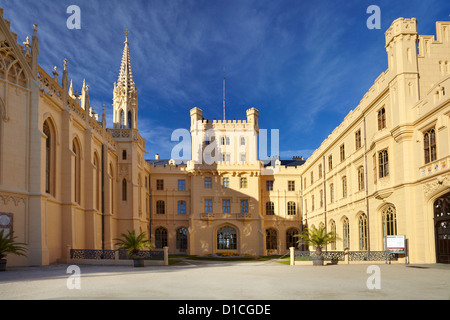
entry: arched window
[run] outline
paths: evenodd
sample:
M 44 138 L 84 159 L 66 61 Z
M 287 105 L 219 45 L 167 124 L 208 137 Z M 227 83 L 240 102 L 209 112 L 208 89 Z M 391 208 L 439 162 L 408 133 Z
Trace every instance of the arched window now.
M 359 250 L 368 250 L 368 234 L 367 221 L 367 217 L 363 212 L 359 217 Z
M 288 249 L 292 247 L 297 248 L 297 243 L 299 239 L 300 238 L 294 237 L 299 234 L 299 231 L 296 229 L 288 229 L 286 232 L 286 249 Z
M 237 248 L 237 233 L 235 229 L 231 227 L 227 226 L 220 228 L 217 232 L 217 249 L 220 250 L 236 250 Z
M 133 128 L 133 124 L 132 120 L 133 121 L 132 117 L 132 113 L 130 110 L 128 113 L 128 127 L 129 129 Z
M 296 203 L 291 201 L 292 202 L 288 202 L 287 207 L 288 211 L 288 215 L 295 215 L 296 213 Z
M 168 240 L 167 233 L 167 229 L 163 228 L 164 227 L 160 227 L 155 230 L 155 247 L 159 249 L 163 248 L 168 246 Z
M 110 186 L 110 196 L 109 194 L 110 200 L 110 210 L 111 214 L 113 214 L 115 209 L 114 200 L 115 202 L 114 188 L 114 184 L 115 180 L 114 175 L 114 171 L 112 163 L 110 163 L 109 168 Z
M 382 223 L 383 239 L 387 236 L 393 235 L 397 235 L 397 226 L 396 215 L 396 211 L 394 206 L 387 206 L 382 212 Z
M 450 264 L 450 239 L 449 235 L 450 225 L 450 193 L 447 193 L 436 199 L 433 206 L 434 208 L 434 225 L 436 249 L 436 262 Z
M 45 153 L 45 191 L 50 194 L 55 195 L 54 181 L 55 163 L 55 140 L 54 131 L 52 126 L 48 119 L 43 123 L 43 133 L 47 136 L 46 140 Z
M 165 202 L 162 200 L 158 200 L 156 203 L 156 213 L 159 214 L 165 214 Z
M 274 215 L 274 203 L 272 202 L 266 202 L 266 215 Z
M 123 179 L 122 184 L 122 201 L 127 201 L 127 183 L 126 179 Z
M 424 134 L 424 148 L 425 164 L 435 161 L 437 159 L 436 148 L 436 141 L 435 132 L 434 128 L 429 130 Z
M 93 178 L 94 182 L 94 194 L 93 192 L 94 200 L 94 205 L 97 210 L 100 210 L 100 194 L 101 184 L 100 186 L 101 175 L 100 164 L 99 159 L 97 153 L 95 153 L 93 162 L 94 168 L 94 174 Z
M 385 177 L 389 175 L 389 165 L 388 150 L 384 150 L 380 152 L 379 153 L 379 177 L 381 178 Z
M 120 127 L 121 129 L 125 128 L 125 119 L 124 110 L 121 110 L 120 113 L 120 119 L 119 124 L 120 122 Z
M 343 245 L 344 249 L 346 248 L 350 249 L 350 226 L 349 219 L 346 217 L 344 217 L 343 222 Z
M 176 248 L 182 250 L 186 250 L 188 246 L 187 229 L 183 227 L 180 228 L 176 230 Z
M 81 194 L 80 196 L 80 192 L 81 166 L 81 156 L 80 147 L 79 143 L 77 139 L 74 139 L 72 149 L 74 157 L 73 172 L 73 179 L 74 185 L 73 183 L 74 191 L 74 201 L 79 204 L 80 204 Z
M 142 214 L 142 180 L 140 174 L 138 176 L 138 211 L 141 216 Z
M 277 249 L 277 231 L 274 229 L 266 229 L 266 249 L 269 250 L 273 250 Z

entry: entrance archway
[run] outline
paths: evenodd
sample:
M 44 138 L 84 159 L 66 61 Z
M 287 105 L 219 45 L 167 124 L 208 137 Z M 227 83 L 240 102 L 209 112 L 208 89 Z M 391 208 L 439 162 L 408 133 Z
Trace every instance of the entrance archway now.
M 434 203 L 434 214 L 435 230 L 436 252 L 436 262 L 450 264 L 450 192 L 437 199 Z

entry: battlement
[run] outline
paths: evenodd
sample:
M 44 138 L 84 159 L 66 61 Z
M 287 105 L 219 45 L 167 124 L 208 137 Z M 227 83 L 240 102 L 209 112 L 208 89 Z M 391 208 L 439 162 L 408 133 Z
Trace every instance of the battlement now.
M 253 128 L 258 126 L 258 122 L 259 112 L 256 108 L 252 108 L 247 111 L 247 120 L 235 120 L 237 119 L 229 120 L 211 120 L 203 118 L 203 111 L 198 108 L 194 108 L 190 110 L 191 121 L 191 125 L 199 129 L 201 128 L 206 129 L 246 129 Z
M 389 29 L 385 32 L 386 42 L 386 47 L 388 47 L 392 40 L 398 36 L 401 35 L 417 35 L 417 22 L 416 18 L 407 19 L 403 18 L 397 18 L 391 25 Z

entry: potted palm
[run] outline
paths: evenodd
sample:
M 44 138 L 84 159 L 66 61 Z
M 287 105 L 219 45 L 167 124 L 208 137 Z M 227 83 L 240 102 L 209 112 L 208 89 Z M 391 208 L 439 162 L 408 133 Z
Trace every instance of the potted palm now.
M 312 228 L 306 228 L 302 234 L 295 236 L 301 238 L 297 243 L 302 243 L 309 246 L 313 246 L 315 250 L 312 256 L 313 261 L 313 265 L 324 265 L 324 257 L 322 251 L 323 247 L 330 243 L 334 242 L 338 239 L 336 233 L 332 232 L 326 233 L 325 228 L 323 227 L 316 228 L 314 225 Z
M 115 245 L 119 246 L 117 250 L 126 250 L 127 258 L 132 258 L 134 261 L 134 267 L 144 267 L 144 258 L 140 254 L 141 251 L 146 249 L 151 250 L 155 247 L 150 241 L 151 240 L 146 239 L 146 234 L 142 233 L 136 236 L 135 230 L 131 230 L 133 231 L 128 231 L 128 234 L 121 234 L 122 238 L 114 240 L 120 241 Z
M 12 254 L 20 256 L 26 256 L 26 244 L 22 243 L 18 243 L 14 240 L 17 238 L 13 236 L 13 232 L 9 233 L 5 236 L 5 230 L 1 230 L 0 233 L 0 272 L 6 271 L 6 266 L 7 262 L 6 258 L 7 254 Z

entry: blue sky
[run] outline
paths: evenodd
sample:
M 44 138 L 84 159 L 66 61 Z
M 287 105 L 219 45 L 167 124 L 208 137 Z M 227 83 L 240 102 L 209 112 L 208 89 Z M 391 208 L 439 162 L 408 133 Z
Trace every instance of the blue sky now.
M 103 104 L 107 106 L 108 126 L 112 128 L 112 99 L 113 83 L 117 80 L 122 55 L 125 29 L 130 29 L 129 40 L 134 78 L 139 91 L 139 131 L 147 141 L 148 159 L 158 153 L 164 158 L 169 158 L 174 143 L 170 141 L 171 133 L 178 128 L 190 128 L 189 110 L 194 107 L 202 108 L 206 119 L 222 119 L 222 82 L 224 74 L 227 79 L 227 119 L 245 119 L 247 109 L 254 107 L 260 110 L 260 129 L 280 129 L 280 154 L 283 159 L 289 159 L 294 155 L 308 157 L 359 102 L 378 76 L 387 69 L 384 33 L 398 17 L 417 18 L 419 34 L 435 34 L 435 20 L 450 20 L 450 4 L 449 0 L 435 1 L 384 1 L 236 0 L 199 0 L 185 1 L 165 0 L 161 1 L 75 0 L 0 0 L 0 7 L 5 8 L 4 17 L 11 21 L 11 29 L 18 34 L 19 44 L 32 35 L 33 23 L 37 23 L 40 42 L 40 64 L 50 75 L 55 65 L 62 71 L 64 58 L 69 59 L 68 70 L 76 91 L 80 90 L 84 79 L 90 87 L 91 104 L 100 114 Z M 66 27 L 67 7 L 74 4 L 81 8 L 81 30 L 70 30 Z M 381 29 L 368 29 L 365 24 L 370 15 L 365 12 L 370 5 L 378 5 L 381 10 Z

